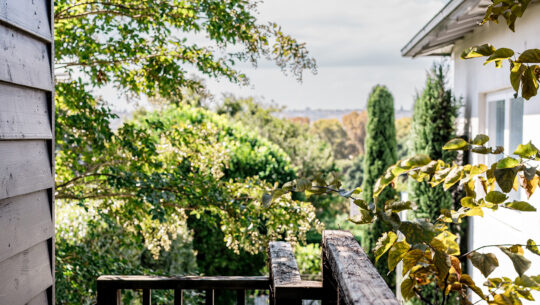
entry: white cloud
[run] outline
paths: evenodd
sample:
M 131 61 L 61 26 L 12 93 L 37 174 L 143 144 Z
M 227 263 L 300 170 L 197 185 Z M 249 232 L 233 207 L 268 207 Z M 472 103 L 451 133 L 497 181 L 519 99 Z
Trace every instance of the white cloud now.
M 410 109 L 415 91 L 423 86 L 425 70 L 430 66 L 433 59 L 410 59 L 401 57 L 400 50 L 424 24 L 428 22 L 443 6 L 446 1 L 442 0 L 356 0 L 337 0 L 333 1 L 313 0 L 268 0 L 260 6 L 260 20 L 274 21 L 281 25 L 285 31 L 301 41 L 306 42 L 308 48 L 317 61 L 319 68 L 319 75 L 306 75 L 303 84 L 298 83 L 291 77 L 286 77 L 270 63 L 266 62 L 261 64 L 258 69 L 244 68 L 251 80 L 253 88 L 242 88 L 222 82 L 209 81 L 210 88 L 215 92 L 231 92 L 241 95 L 257 95 L 294 109 L 307 107 L 316 108 L 355 108 L 364 106 L 371 87 L 378 83 L 386 84 L 393 93 L 396 101 L 396 107 L 404 106 Z

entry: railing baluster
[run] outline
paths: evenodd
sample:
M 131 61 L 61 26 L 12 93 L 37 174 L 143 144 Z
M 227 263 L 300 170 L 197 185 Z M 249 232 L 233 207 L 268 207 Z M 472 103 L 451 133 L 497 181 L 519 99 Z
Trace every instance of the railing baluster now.
M 237 292 L 237 305 L 245 305 L 246 297 L 246 290 L 244 289 L 238 289 Z
M 174 305 L 183 305 L 183 290 L 178 288 L 174 290 Z
M 149 289 L 143 289 L 143 305 L 151 305 L 151 290 Z
M 205 295 L 206 300 L 205 304 L 208 305 L 214 305 L 214 291 L 213 289 L 210 289 L 206 290 L 206 297 Z

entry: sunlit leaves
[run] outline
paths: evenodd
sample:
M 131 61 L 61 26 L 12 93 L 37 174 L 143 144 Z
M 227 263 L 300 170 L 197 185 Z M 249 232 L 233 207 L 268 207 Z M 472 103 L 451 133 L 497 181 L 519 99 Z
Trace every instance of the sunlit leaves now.
M 359 208 L 359 213 L 349 218 L 350 221 L 356 224 L 367 224 L 372 223 L 372 222 L 374 218 L 374 214 L 369 210 L 363 208 Z
M 538 150 L 531 141 L 526 144 L 520 144 L 514 152 L 514 154 L 519 156 L 523 158 L 532 158 L 536 157 L 538 153 Z
M 443 149 L 448 150 L 465 150 L 469 148 L 469 146 L 468 142 L 461 138 L 455 138 L 446 143 L 443 147 Z
M 519 57 L 517 61 L 521 63 L 540 63 L 540 49 L 527 49 L 529 50 L 525 50 Z
M 405 236 L 408 242 L 413 243 L 429 243 L 435 236 L 435 232 L 432 224 L 425 221 L 418 220 L 417 222 L 413 222 L 405 221 L 401 223 L 399 229 Z
M 374 251 L 376 261 L 385 253 L 386 253 L 395 242 L 397 239 L 397 235 L 393 232 L 389 232 L 385 233 L 379 238 L 373 251 Z
M 531 239 L 530 238 L 527 242 L 526 248 L 533 253 L 540 256 L 540 251 L 538 247 L 535 242 Z
M 401 286 L 401 294 L 404 299 L 404 300 L 408 300 L 415 296 L 414 289 L 414 283 L 412 279 L 410 278 L 406 278 L 402 281 Z
M 397 265 L 403 258 L 407 253 L 411 246 L 405 241 L 399 241 L 394 244 L 390 249 L 388 255 L 388 265 L 389 271 L 393 271 Z
M 489 140 L 489 137 L 487 135 L 479 134 L 473 139 L 472 144 L 477 145 L 482 145 L 486 144 Z
M 492 45 L 488 44 L 485 44 L 473 47 L 467 49 L 462 52 L 461 57 L 463 59 L 477 58 L 478 57 L 491 56 L 496 50 Z
M 530 260 L 529 260 L 523 256 L 523 250 L 521 246 L 520 246 L 514 245 L 516 246 L 508 247 L 499 247 L 503 253 L 505 253 L 511 260 L 517 273 L 521 276 L 529 269 L 531 264 Z
M 468 255 L 468 257 L 473 265 L 473 266 L 480 270 L 484 277 L 488 277 L 499 265 L 497 257 L 492 253 L 483 254 L 478 252 L 473 252 Z
M 492 191 L 488 193 L 485 198 L 486 201 L 495 204 L 499 204 L 504 202 L 508 197 L 507 195 L 498 191 Z
M 513 201 L 505 204 L 505 207 L 510 209 L 527 212 L 531 212 L 536 211 L 536 208 L 527 202 L 523 201 Z

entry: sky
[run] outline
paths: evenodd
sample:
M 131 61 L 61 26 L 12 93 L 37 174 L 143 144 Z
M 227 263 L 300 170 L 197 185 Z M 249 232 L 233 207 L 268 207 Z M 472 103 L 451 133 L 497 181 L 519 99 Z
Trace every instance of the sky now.
M 446 0 L 334 0 L 330 1 L 316 0 L 267 0 L 259 6 L 260 21 L 274 21 L 282 26 L 284 31 L 301 41 L 305 42 L 312 56 L 317 60 L 318 70 L 317 76 L 307 72 L 302 83 L 298 83 L 292 76 L 286 76 L 276 67 L 269 62 L 263 62 L 255 69 L 248 65 L 240 67 L 252 81 L 249 87 L 242 87 L 222 81 L 207 80 L 207 85 L 213 94 L 230 93 L 241 96 L 254 96 L 285 106 L 290 109 L 351 109 L 364 108 L 371 88 L 377 84 L 385 84 L 394 95 L 396 108 L 411 109 L 415 93 L 422 88 L 425 77 L 425 72 L 436 58 L 401 58 L 400 49 L 445 5 Z

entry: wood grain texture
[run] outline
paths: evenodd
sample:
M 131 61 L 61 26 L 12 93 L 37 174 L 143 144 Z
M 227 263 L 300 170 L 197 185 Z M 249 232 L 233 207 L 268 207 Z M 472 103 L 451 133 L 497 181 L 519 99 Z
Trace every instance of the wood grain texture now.
M 27 305 L 48 305 L 48 298 L 47 293 L 48 292 L 44 291 L 40 293 L 26 304 Z
M 47 97 L 46 92 L 39 90 L 10 85 L 5 83 L 0 83 L 0 139 L 52 139 L 52 130 Z
M 40 191 L 31 194 L 14 197 L 6 199 L 0 201 L 0 262 L 18 253 L 52 237 L 54 229 L 50 208 L 50 200 L 47 191 Z
M 0 199 L 3 199 L 33 192 L 53 187 L 53 177 L 51 171 L 50 152 L 46 141 L 33 140 L 31 141 L 0 141 Z
M 48 41 L 52 40 L 50 21 L 50 16 L 47 3 L 48 0 L 0 0 L 0 20 L 11 25 L 29 32 Z
M 295 257 L 291 245 L 286 242 L 271 242 L 269 245 L 270 275 L 273 286 L 284 286 L 302 281 L 300 275 Z
M 53 83 L 51 71 L 51 61 L 47 43 L 40 41 L 4 25 L 0 24 L 0 81 L 12 83 L 44 90 L 52 91 L 53 87 Z
M 31 301 L 36 296 L 45 290 L 53 284 L 53 280 L 48 247 L 46 241 L 39 244 L 16 255 L 0 263 L 0 275 L 2 275 L 2 281 L 0 281 L 0 304 L 19 305 L 24 305 Z
M 269 288 L 269 278 L 266 276 L 179 276 L 150 276 L 128 275 L 102 275 L 97 280 L 98 288 L 131 289 L 174 289 L 178 288 L 183 289 L 237 289 L 264 290 Z
M 339 302 L 349 305 L 373 305 L 377 304 L 396 305 L 401 305 L 395 297 L 392 291 L 386 284 L 351 233 L 346 231 L 332 230 L 323 231 L 323 259 L 331 271 L 339 289 Z

